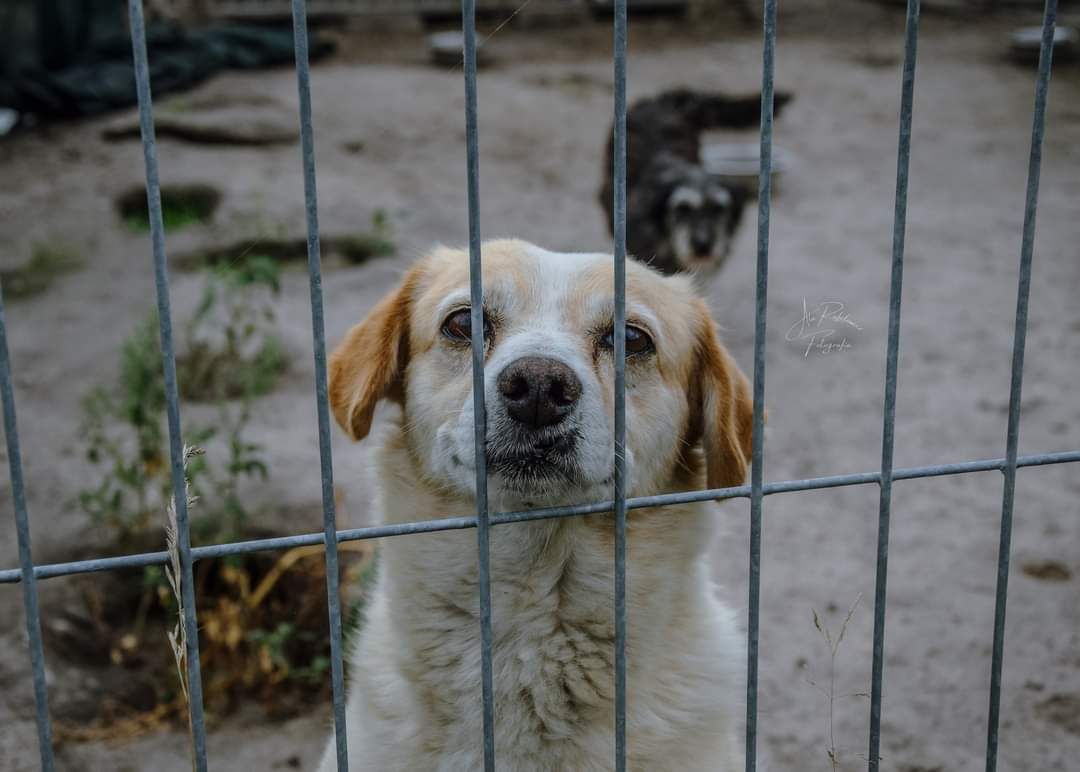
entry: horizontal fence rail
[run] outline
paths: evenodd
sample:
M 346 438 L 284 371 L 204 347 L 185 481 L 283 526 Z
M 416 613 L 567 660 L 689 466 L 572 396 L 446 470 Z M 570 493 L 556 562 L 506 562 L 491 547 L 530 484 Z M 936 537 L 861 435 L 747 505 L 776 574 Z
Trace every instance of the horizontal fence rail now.
M 452 530 L 475 528 L 478 522 L 474 516 L 438 518 L 391 525 L 344 529 L 337 532 L 337 542 L 375 539 Z M 78 574 L 163 564 L 169 559 L 165 551 L 34 566 L 35 579 L 46 579 Z M 192 557 L 198 561 L 258 551 L 282 550 L 325 543 L 323 532 L 192 547 Z M 750 497 L 751 485 L 691 491 L 625 499 L 627 510 Z M 763 496 L 842 487 L 876 484 L 880 482 L 880 472 L 864 472 L 766 483 L 762 487 Z M 614 512 L 614 502 L 610 500 L 595 503 L 490 514 L 489 521 L 494 526 L 540 520 L 608 513 Z M 1009 462 L 1004 457 L 963 462 L 894 469 L 893 480 L 898 481 L 1005 470 Z M 1016 467 L 1021 468 L 1080 463 L 1080 450 L 1019 456 Z M 17 569 L 0 570 L 0 584 L 13 584 L 21 581 L 22 571 Z
M 461 0 L 465 87 L 465 110 L 476 461 L 477 514 L 338 530 L 334 505 L 317 198 L 307 28 L 307 15 L 328 8 L 391 6 L 376 0 L 218 0 L 217 7 L 290 9 L 293 23 L 301 137 L 323 514 L 323 532 L 194 547 L 190 543 L 167 268 L 142 0 L 128 0 L 151 230 L 151 253 L 157 294 L 185 628 L 193 768 L 199 772 L 208 769 L 193 577 L 193 562 L 255 552 L 324 544 L 326 565 L 335 757 L 340 772 L 349 769 L 337 556 L 339 542 L 477 528 L 481 645 L 482 743 L 485 772 L 496 770 L 489 528 L 494 526 L 614 512 L 615 725 L 612 768 L 622 772 L 627 765 L 626 596 L 626 515 L 631 510 L 735 498 L 750 499 L 750 537 L 747 654 L 745 769 L 754 772 L 757 762 L 761 536 L 764 498 L 778 494 L 875 484 L 880 486 L 868 765 L 870 772 L 879 769 L 888 543 L 892 486 L 898 481 L 996 471 L 1004 476 L 987 729 L 986 770 L 996 772 L 1010 545 L 1017 470 L 1023 468 L 1080 463 L 1080 450 L 1019 456 L 1020 403 L 1039 180 L 1057 1 L 1046 0 L 1034 109 L 1019 272 L 1005 457 L 894 469 L 893 458 L 903 262 L 919 10 L 919 0 L 907 0 L 900 108 L 881 461 L 877 471 L 773 482 L 764 482 L 764 388 L 777 0 L 764 0 L 754 359 L 751 483 L 734 487 L 626 497 L 624 334 L 615 334 L 614 500 L 522 511 L 489 512 L 486 473 L 479 175 L 476 10 L 490 5 L 478 0 Z M 166 551 L 39 565 L 33 563 L 3 302 L 0 296 L 0 385 L 20 566 L 0 571 L 0 584 L 22 584 L 42 768 L 50 772 L 54 767 L 37 580 L 164 564 L 171 559 Z M 625 325 L 626 195 L 626 76 L 627 0 L 607 4 L 614 10 L 614 131 L 613 142 L 615 330 Z M 436 11 L 457 0 L 410 3 Z

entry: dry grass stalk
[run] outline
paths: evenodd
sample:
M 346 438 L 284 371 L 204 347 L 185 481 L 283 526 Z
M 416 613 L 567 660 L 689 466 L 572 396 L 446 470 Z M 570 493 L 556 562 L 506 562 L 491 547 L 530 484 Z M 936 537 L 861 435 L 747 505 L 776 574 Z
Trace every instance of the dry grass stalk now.
M 169 561 L 165 566 L 165 573 L 177 604 L 177 620 L 172 630 L 166 632 L 174 657 L 179 681 L 188 715 L 189 740 L 194 744 L 194 738 L 190 714 L 190 696 L 188 688 L 187 632 L 184 620 L 185 609 L 181 584 L 182 576 L 178 543 L 178 529 L 175 499 L 170 498 L 166 510 L 165 530 L 167 551 L 169 555 Z M 185 492 L 189 509 L 196 503 L 196 499 L 188 495 L 186 473 L 189 461 L 204 452 L 200 447 L 184 446 Z
M 833 632 L 822 623 L 816 609 L 811 609 L 814 626 L 822 636 L 829 648 L 830 656 L 829 679 L 827 688 L 807 678 L 808 683 L 822 692 L 828 703 L 828 724 L 829 744 L 827 755 L 830 761 L 832 772 L 837 772 L 840 768 L 840 751 L 835 744 L 834 725 L 834 708 L 837 700 L 846 697 L 866 697 L 870 696 L 862 692 L 840 695 L 836 695 L 836 663 L 838 652 L 848 626 L 863 595 L 859 594 L 850 607 L 834 640 Z

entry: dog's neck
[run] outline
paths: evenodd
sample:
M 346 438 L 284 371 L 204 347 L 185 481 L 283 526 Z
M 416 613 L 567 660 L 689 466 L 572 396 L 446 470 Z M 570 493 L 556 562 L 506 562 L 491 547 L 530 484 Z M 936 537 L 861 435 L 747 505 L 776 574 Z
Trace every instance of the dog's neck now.
M 569 566 L 587 565 L 600 574 L 610 573 L 614 547 L 614 526 L 612 513 L 598 513 L 593 515 L 541 519 L 491 527 L 491 570 L 494 583 L 509 577 L 517 579 L 534 573 L 559 579 Z M 462 590 L 471 605 L 476 599 L 477 564 L 476 537 L 472 530 L 450 530 L 438 533 L 390 539 L 385 544 L 387 563 L 386 581 L 398 589 L 413 593 L 433 590 L 440 594 Z M 379 461 L 379 516 L 383 523 L 394 524 L 453 517 L 468 517 L 476 514 L 476 498 L 426 479 L 397 422 L 381 435 L 382 447 L 376 455 Z M 686 565 L 703 556 L 711 540 L 714 518 L 707 516 L 711 504 L 692 504 L 679 507 L 633 510 L 628 515 L 630 559 L 664 558 L 668 565 Z M 695 489 L 703 486 L 703 464 L 700 452 L 692 450 L 674 468 L 668 485 L 647 494 Z M 490 512 L 511 511 L 534 506 L 528 502 L 510 495 L 492 498 Z M 537 506 L 589 503 L 569 500 L 540 502 Z M 669 587 L 679 584 L 668 577 Z M 610 593 L 604 602 L 610 610 Z

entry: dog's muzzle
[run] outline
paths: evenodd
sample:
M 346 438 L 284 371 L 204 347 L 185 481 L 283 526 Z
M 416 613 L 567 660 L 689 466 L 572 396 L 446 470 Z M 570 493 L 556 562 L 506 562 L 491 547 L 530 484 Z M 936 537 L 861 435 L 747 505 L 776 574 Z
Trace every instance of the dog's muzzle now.
M 526 485 L 556 478 L 571 481 L 576 475 L 577 465 L 576 454 L 580 432 L 573 417 L 582 393 L 581 381 L 569 365 L 554 358 L 535 356 L 526 356 L 513 361 L 504 368 L 497 378 L 496 385 L 501 410 L 495 411 L 490 427 L 487 451 L 489 467 L 511 482 Z

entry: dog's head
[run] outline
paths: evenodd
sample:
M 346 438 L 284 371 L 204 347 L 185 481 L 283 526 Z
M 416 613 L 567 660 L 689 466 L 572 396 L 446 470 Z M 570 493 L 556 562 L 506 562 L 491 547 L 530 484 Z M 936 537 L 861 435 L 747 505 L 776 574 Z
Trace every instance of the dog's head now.
M 553 253 L 517 240 L 483 244 L 484 389 L 487 417 L 485 449 L 491 497 L 502 505 L 546 505 L 610 497 L 614 454 L 613 263 L 610 255 Z M 403 405 L 403 438 L 420 478 L 437 488 L 467 495 L 475 493 L 474 420 L 468 255 L 463 251 L 440 248 L 412 267 L 401 284 L 352 329 L 330 359 L 330 400 L 336 420 L 354 440 L 368 435 L 377 401 L 386 398 Z M 686 277 L 664 277 L 642 265 L 626 263 L 626 400 L 628 492 L 636 496 L 698 484 L 702 446 L 710 488 L 743 484 L 750 452 L 751 406 L 747 381 L 720 343 L 705 304 L 694 295 Z
M 661 248 L 659 258 L 676 270 L 705 275 L 716 273 L 730 253 L 736 231 L 741 220 L 748 194 L 744 188 L 724 183 L 701 167 L 678 158 L 659 158 L 650 173 L 651 184 L 655 185 L 655 204 L 651 207 L 657 230 L 664 235 L 665 244 Z

